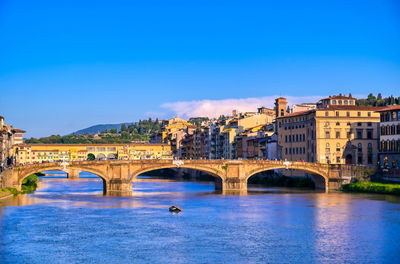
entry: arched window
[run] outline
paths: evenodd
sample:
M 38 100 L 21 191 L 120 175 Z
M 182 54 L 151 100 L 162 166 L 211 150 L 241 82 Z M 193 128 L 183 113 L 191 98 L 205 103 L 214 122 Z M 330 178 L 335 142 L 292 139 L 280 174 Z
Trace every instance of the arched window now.
M 368 153 L 372 153 L 372 143 L 368 143 Z

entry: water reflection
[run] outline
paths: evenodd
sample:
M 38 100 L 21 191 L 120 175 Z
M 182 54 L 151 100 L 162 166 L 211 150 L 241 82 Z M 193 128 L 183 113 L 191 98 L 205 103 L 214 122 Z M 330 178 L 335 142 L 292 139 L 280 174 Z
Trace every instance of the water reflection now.
M 42 177 L 38 191 L 34 193 L 0 201 L 0 263 L 19 263 L 23 261 L 33 263 L 79 263 L 86 262 L 123 263 L 127 262 L 150 263 L 327 263 L 377 263 L 390 262 L 400 257 L 398 237 L 400 230 L 400 205 L 397 198 L 369 195 L 354 195 L 338 193 L 319 193 L 308 190 L 272 188 L 250 188 L 247 196 L 222 195 L 214 191 L 213 183 L 178 182 L 169 180 L 157 181 L 150 179 L 141 179 L 133 184 L 133 195 L 129 197 L 118 197 L 102 196 L 102 180 L 92 175 L 82 175 L 76 182 L 57 176 Z M 179 214 L 169 214 L 168 207 L 173 204 L 183 207 L 183 212 Z

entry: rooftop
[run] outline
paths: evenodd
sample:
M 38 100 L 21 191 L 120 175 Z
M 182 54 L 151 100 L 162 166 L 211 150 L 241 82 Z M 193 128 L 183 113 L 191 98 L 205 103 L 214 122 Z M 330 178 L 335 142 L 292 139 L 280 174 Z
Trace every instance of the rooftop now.
M 376 111 L 378 112 L 383 112 L 387 111 L 400 110 L 400 105 L 390 105 L 392 106 L 381 107 L 381 109 L 379 110 Z
M 25 133 L 26 131 L 20 129 L 14 128 L 13 127 L 12 131 L 18 133 Z
M 335 96 L 330 96 L 327 98 L 320 99 L 322 100 L 337 99 L 355 99 L 353 100 L 357 99 L 349 96 L 343 95 L 337 95 Z
M 377 111 L 383 108 L 381 107 L 365 106 L 347 105 L 328 105 L 327 108 L 324 108 L 318 109 L 319 111 L 328 110 L 357 110 L 364 111 Z
M 289 117 L 300 116 L 306 114 L 308 114 L 312 112 L 315 112 L 315 110 L 306 110 L 308 111 L 303 111 L 292 113 L 279 117 L 277 117 L 278 119 L 283 118 Z

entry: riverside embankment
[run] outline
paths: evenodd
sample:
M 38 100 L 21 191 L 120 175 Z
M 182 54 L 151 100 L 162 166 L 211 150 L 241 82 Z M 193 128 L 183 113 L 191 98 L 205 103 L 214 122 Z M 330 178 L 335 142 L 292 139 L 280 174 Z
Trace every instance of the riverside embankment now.
M 364 193 L 389 194 L 394 195 L 399 195 L 400 197 L 400 184 L 385 183 L 375 182 L 355 182 L 348 184 L 342 185 L 341 190 L 345 192 Z
M 13 195 L 30 193 L 31 192 L 35 191 L 38 185 L 39 178 L 40 176 L 44 176 L 44 174 L 39 172 L 34 174 L 30 175 L 23 180 L 21 188 L 21 191 L 16 190 L 18 189 L 8 187 L 4 188 L 0 188 L 0 199 L 4 199 L 10 197 L 14 196 Z

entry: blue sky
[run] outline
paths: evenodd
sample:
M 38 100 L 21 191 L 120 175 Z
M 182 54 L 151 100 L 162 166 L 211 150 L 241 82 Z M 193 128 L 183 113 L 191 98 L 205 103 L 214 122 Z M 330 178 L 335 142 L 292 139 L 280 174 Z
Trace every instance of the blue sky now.
M 52 134 L 66 134 L 94 124 L 128 122 L 155 116 L 163 118 L 179 115 L 186 117 L 195 114 L 209 114 L 209 110 L 194 111 L 200 106 L 244 109 L 250 104 L 271 106 L 275 95 L 291 96 L 292 102 L 313 100 L 322 96 L 351 92 L 354 96 L 380 92 L 384 95 L 400 95 L 400 5 L 398 1 L 175 1 L 98 1 L 14 1 L 0 0 L 0 114 L 6 118 L 6 122 L 27 131 L 27 136 L 46 136 Z

